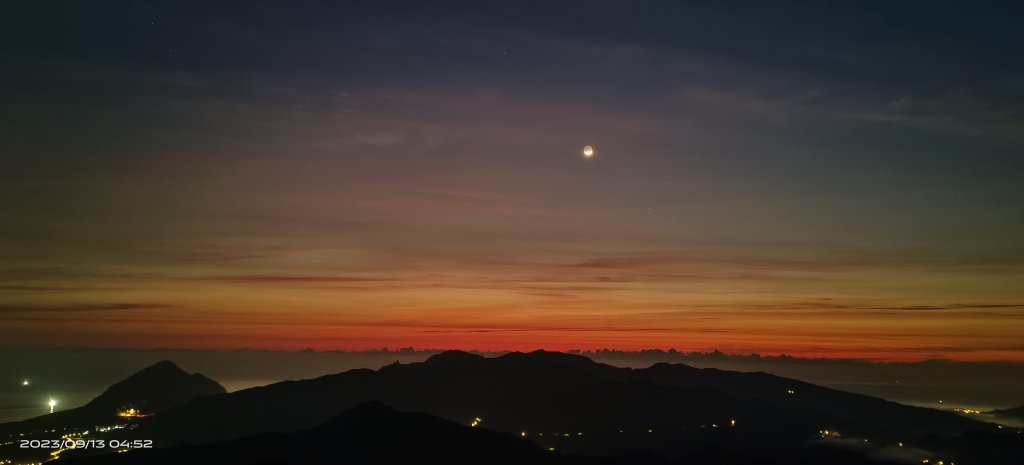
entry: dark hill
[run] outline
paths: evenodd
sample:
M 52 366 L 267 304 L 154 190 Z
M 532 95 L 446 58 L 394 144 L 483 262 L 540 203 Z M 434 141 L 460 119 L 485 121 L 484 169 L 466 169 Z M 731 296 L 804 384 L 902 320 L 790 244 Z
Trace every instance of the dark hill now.
M 1024 405 L 1012 408 L 994 410 L 987 412 L 991 414 L 1023 420 L 1024 420 Z
M 148 367 L 113 385 L 82 409 L 100 412 L 114 411 L 127 407 L 133 407 L 147 413 L 156 413 L 176 404 L 201 396 L 224 393 L 225 389 L 214 381 L 198 373 L 188 374 L 172 362 L 164 360 Z
M 312 428 L 365 401 L 380 401 L 403 411 L 420 411 L 468 426 L 477 417 L 482 427 L 515 434 L 522 432 L 544 446 L 567 452 L 614 456 L 626 453 L 648 451 L 679 458 L 717 444 L 726 449 L 746 448 L 781 453 L 796 448 L 823 429 L 837 429 L 882 441 L 894 441 L 931 433 L 955 433 L 988 426 L 954 414 L 912 407 L 763 374 L 701 370 L 682 365 L 660 365 L 639 371 L 596 363 L 584 357 L 551 352 L 515 353 L 492 359 L 455 351 L 439 354 L 422 363 L 387 366 L 377 371 L 356 370 L 309 380 L 280 383 L 221 396 L 202 398 L 174 407 L 142 424 L 135 434 L 164 444 L 218 442 L 266 432 L 293 432 Z
M 1024 462 L 1024 436 L 1020 430 L 1006 428 L 1001 430 L 991 431 L 971 430 L 952 437 L 947 436 L 929 435 L 919 440 L 916 445 L 935 452 L 937 458 L 946 458 L 945 463 L 961 465 L 1018 465 Z M 932 463 L 938 463 L 933 458 Z
M 356 370 L 305 381 L 287 382 L 189 402 L 169 410 L 140 426 L 138 434 L 167 443 L 220 441 L 268 431 L 298 431 L 325 422 L 335 414 L 352 408 L 364 401 L 378 400 L 403 411 L 420 411 L 468 425 L 478 417 L 482 426 L 505 432 L 549 435 L 586 432 L 588 439 L 556 445 L 561 450 L 615 454 L 637 448 L 658 450 L 691 446 L 663 435 L 697 432 L 701 426 L 726 425 L 734 418 L 742 418 L 749 437 L 778 438 L 777 432 L 800 432 L 788 438 L 795 441 L 817 431 L 826 418 L 819 415 L 793 415 L 759 400 L 738 400 L 709 388 L 664 386 L 631 377 L 632 371 L 599 364 L 582 357 L 546 353 L 524 354 L 488 359 L 461 353 L 444 353 L 422 363 L 387 366 L 377 371 Z M 602 435 L 619 435 L 618 431 L 628 431 L 638 443 L 601 440 Z
M 811 410 L 846 420 L 845 425 L 849 433 L 864 435 L 887 433 L 895 438 L 908 432 L 947 434 L 956 434 L 980 426 L 977 422 L 952 413 L 931 409 L 909 406 L 869 396 L 836 390 L 793 379 L 785 378 L 761 372 L 753 373 L 726 371 L 711 368 L 699 369 L 680 364 L 659 363 L 648 368 L 635 371 L 637 376 L 662 385 L 673 386 L 711 388 L 741 399 L 763 399 L 779 407 L 788 409 Z
M 299 433 L 271 433 L 257 435 L 219 444 L 144 450 L 123 454 L 65 459 L 60 460 L 73 465 L 104 464 L 146 464 L 153 465 L 189 463 L 248 464 L 289 464 L 302 465 L 331 464 L 434 463 L 457 464 L 535 464 L 590 463 L 565 458 L 545 451 L 531 441 L 508 434 L 464 426 L 422 413 L 402 413 L 378 403 L 364 403 L 312 430 Z
M 115 423 L 124 423 L 117 415 L 119 411 L 133 407 L 144 414 L 153 414 L 163 411 L 169 407 L 203 396 L 225 393 L 225 389 L 214 381 L 200 374 L 188 374 L 170 361 L 161 361 L 140 371 L 113 385 L 100 395 L 84 406 L 38 417 L 27 420 L 0 425 L 0 435 L 5 436 L 16 433 L 26 433 L 54 429 L 60 431 L 64 429 L 87 428 Z
M 674 464 L 699 465 L 821 465 L 896 465 L 890 462 L 872 459 L 856 451 L 801 444 L 784 457 L 750 457 L 759 452 L 720 447 L 702 450 L 677 462 L 652 453 L 634 453 L 613 458 L 567 455 L 554 451 L 545 451 L 529 438 L 477 428 L 472 428 L 422 413 L 402 413 L 376 402 L 363 403 L 312 430 L 295 433 L 266 433 L 214 444 L 141 450 L 122 454 L 70 457 L 66 454 L 60 461 L 71 465 L 157 465 L 213 463 L 228 465 L 302 465 L 406 463 L 471 464 L 610 465 L 667 465 Z

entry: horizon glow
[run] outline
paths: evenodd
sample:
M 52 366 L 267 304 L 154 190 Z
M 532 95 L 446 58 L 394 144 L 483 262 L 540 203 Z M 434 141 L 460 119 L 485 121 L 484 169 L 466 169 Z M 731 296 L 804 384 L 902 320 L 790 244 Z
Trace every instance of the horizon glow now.
M 0 199 L 0 347 L 367 349 L 387 346 L 490 350 L 644 349 L 651 348 L 901 361 L 930 359 L 1024 361 L 1024 194 L 1019 75 L 1020 28 L 993 14 L 890 5 L 892 23 L 879 32 L 868 7 L 849 7 L 839 16 L 755 4 L 749 16 L 701 5 L 660 4 L 627 13 L 604 3 L 583 8 L 470 5 L 462 22 L 415 3 L 407 8 L 324 5 L 277 13 L 257 8 L 245 15 L 213 8 L 204 19 L 172 6 L 158 12 L 126 6 L 76 7 L 57 13 L 18 9 L 10 31 L 22 45 L 4 55 L 12 72 L 0 77 Z M 957 47 L 939 46 L 963 27 Z

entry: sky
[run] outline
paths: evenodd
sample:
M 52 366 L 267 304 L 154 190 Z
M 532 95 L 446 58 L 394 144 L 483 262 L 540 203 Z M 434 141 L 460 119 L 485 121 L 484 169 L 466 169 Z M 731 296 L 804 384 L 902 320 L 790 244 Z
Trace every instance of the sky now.
M 0 26 L 0 347 L 359 349 L 407 347 L 493 350 L 655 348 L 891 360 L 1024 360 L 1024 69 L 1020 4 L 937 1 L 735 1 L 230 2 L 79 1 L 9 6 Z M 583 145 L 594 146 L 594 158 L 581 156 Z

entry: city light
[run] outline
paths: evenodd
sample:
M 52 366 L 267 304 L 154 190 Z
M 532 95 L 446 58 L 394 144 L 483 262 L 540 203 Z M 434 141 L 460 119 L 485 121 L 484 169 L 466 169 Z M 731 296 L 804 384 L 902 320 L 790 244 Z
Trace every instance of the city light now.
M 122 410 L 117 413 L 118 416 L 125 418 L 143 418 L 149 415 L 134 408 L 127 408 L 129 409 Z

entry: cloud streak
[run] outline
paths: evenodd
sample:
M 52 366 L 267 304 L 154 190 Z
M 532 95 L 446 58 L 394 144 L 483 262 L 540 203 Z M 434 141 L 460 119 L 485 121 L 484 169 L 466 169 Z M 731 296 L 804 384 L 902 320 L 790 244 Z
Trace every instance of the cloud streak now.
M 173 307 L 172 305 L 155 303 L 113 303 L 91 304 L 81 303 L 83 304 L 55 305 L 0 305 L 0 315 L 26 313 L 48 314 L 105 312 L 112 311 L 160 310 L 165 310 Z

